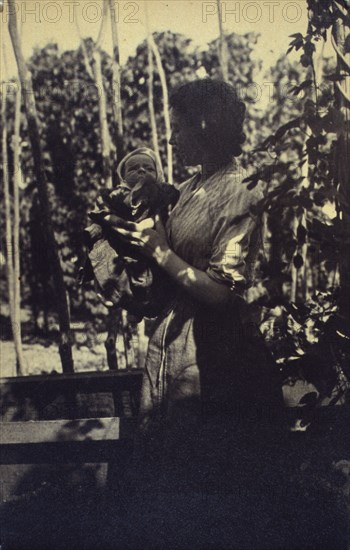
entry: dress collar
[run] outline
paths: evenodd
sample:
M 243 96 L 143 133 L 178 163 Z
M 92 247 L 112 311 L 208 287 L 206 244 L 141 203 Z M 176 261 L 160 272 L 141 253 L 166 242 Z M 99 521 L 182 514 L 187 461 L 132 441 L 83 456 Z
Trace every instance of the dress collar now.
M 214 179 L 221 178 L 224 174 L 235 173 L 239 168 L 238 160 L 234 157 L 231 161 L 209 176 L 206 180 L 202 181 L 202 173 L 200 169 L 194 176 L 193 179 L 190 183 L 191 190 L 196 190 L 208 184 Z

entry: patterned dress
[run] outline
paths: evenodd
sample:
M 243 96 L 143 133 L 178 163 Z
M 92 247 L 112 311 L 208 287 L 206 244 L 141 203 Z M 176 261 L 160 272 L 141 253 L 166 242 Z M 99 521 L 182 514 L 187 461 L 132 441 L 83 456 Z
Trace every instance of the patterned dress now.
M 245 478 L 241 465 L 250 463 L 253 455 L 250 444 L 258 431 L 261 435 L 268 430 L 269 420 L 280 403 L 281 396 L 277 382 L 277 369 L 270 359 L 259 332 L 245 315 L 243 298 L 230 301 L 225 308 L 215 308 L 198 302 L 180 288 L 176 298 L 158 318 L 150 338 L 142 388 L 138 436 L 136 442 L 136 462 L 144 477 L 143 487 L 146 492 L 155 490 L 155 485 L 160 483 L 162 493 L 174 494 L 203 491 L 211 487 L 220 493 L 229 486 L 234 493 L 238 491 L 236 482 Z M 192 266 L 206 272 L 210 277 L 232 289 L 232 297 L 243 294 L 252 277 L 254 264 L 259 247 L 259 225 L 253 208 L 263 196 L 261 189 L 248 190 L 242 179 L 242 173 L 233 164 L 218 172 L 202 183 L 198 174 L 180 186 L 180 198 L 170 216 L 166 227 L 171 249 Z M 243 444 L 248 432 L 249 444 Z
M 283 421 L 282 398 L 277 369 L 271 360 L 258 330 L 246 314 L 243 301 L 232 300 L 225 309 L 216 309 L 195 301 L 185 291 L 179 290 L 176 298 L 158 318 L 150 339 L 142 390 L 139 428 L 135 456 L 136 489 L 128 517 L 139 538 L 137 548 L 202 548 L 249 549 L 294 548 L 294 538 L 289 534 L 300 528 L 302 520 L 293 525 L 294 512 L 301 506 L 292 476 L 295 441 L 289 442 Z M 248 190 L 239 171 L 232 166 L 217 173 L 202 184 L 197 175 L 180 186 L 180 198 L 168 221 L 167 230 L 171 248 L 190 265 L 204 271 L 215 280 L 233 289 L 233 294 L 243 294 L 253 275 L 253 268 L 259 246 L 259 224 L 254 213 L 254 207 L 262 197 L 261 189 Z

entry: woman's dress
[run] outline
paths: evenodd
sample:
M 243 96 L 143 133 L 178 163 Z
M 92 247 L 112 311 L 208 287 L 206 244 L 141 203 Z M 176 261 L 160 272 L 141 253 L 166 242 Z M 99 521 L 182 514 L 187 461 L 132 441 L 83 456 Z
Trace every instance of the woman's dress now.
M 242 172 L 233 164 L 221 170 L 202 183 L 198 174 L 180 186 L 180 197 L 169 218 L 166 229 L 172 250 L 192 266 L 206 272 L 213 280 L 232 288 L 232 301 L 224 308 L 215 308 L 198 302 L 183 290 L 179 290 L 175 299 L 157 320 L 150 339 L 142 387 L 139 428 L 136 449 L 137 460 L 144 477 L 145 492 L 159 491 L 163 494 L 222 494 L 228 491 L 235 499 L 240 491 L 247 492 L 247 480 L 260 479 L 263 473 L 256 469 L 256 440 L 264 440 L 266 449 L 271 448 L 270 427 L 276 419 L 281 401 L 277 370 L 265 347 L 258 330 L 246 315 L 242 296 L 252 277 L 254 265 L 261 241 L 256 207 L 264 195 L 258 186 L 250 191 L 242 180 Z M 251 495 L 243 508 L 251 508 Z M 263 460 L 263 451 L 260 444 L 258 453 Z

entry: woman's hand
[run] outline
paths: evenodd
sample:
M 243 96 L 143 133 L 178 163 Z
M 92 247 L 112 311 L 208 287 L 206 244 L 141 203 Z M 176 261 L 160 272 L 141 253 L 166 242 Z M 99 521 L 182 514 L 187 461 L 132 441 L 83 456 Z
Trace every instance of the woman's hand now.
M 138 224 L 133 222 L 126 221 L 113 215 L 106 215 L 105 221 L 123 240 L 145 256 L 152 259 L 170 275 L 177 284 L 199 301 L 214 307 L 226 307 L 235 299 L 235 295 L 228 286 L 218 283 L 209 277 L 206 272 L 200 270 L 192 266 L 183 260 L 170 249 L 167 239 L 165 229 L 159 218 L 156 217 L 155 230 L 153 220 L 149 218 Z
M 156 218 L 155 229 L 153 220 L 149 218 L 139 223 L 127 222 L 113 215 L 107 215 L 104 219 L 107 224 L 128 244 L 132 246 L 143 255 L 154 260 L 160 265 L 164 262 L 170 251 L 164 226 L 158 215 Z

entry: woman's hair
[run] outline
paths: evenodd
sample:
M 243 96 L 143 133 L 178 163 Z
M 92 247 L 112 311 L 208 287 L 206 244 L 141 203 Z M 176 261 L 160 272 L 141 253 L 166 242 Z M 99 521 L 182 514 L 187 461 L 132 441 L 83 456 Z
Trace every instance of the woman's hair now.
M 222 159 L 228 159 L 233 156 L 238 157 L 242 152 L 241 146 L 245 140 L 245 135 L 243 131 L 243 124 L 245 112 L 245 104 L 239 99 L 233 86 L 223 81 L 206 78 L 186 83 L 177 88 L 170 97 L 170 106 L 178 113 L 186 118 L 193 126 L 197 127 L 205 147 Z

